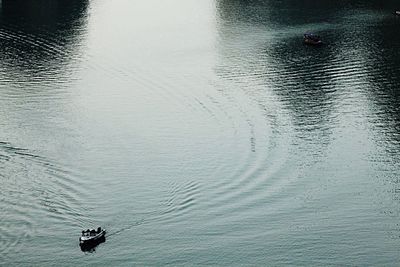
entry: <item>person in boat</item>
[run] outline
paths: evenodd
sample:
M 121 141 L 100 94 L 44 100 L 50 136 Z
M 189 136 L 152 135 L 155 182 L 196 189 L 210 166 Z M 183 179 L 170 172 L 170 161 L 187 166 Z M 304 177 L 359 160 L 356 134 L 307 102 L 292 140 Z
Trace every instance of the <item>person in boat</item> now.
M 82 236 L 95 236 L 99 234 L 103 231 L 100 226 L 99 228 L 98 226 L 97 230 L 93 229 L 89 229 L 85 230 L 82 231 Z

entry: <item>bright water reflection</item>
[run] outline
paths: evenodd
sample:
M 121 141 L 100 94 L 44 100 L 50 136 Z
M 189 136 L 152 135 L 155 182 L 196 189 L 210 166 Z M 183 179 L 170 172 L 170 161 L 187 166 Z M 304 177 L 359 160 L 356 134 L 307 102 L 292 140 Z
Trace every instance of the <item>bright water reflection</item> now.
M 81 264 L 83 260 L 90 265 L 262 265 L 376 265 L 395 266 L 400 260 L 399 114 L 400 56 L 399 20 L 393 15 L 395 1 L 378 2 L 346 1 L 340 4 L 303 1 L 158 1 L 121 1 L 2 0 L 1 5 L 0 28 L 0 187 L 0 257 L 2 263 L 41 266 L 59 264 L 68 266 Z M 108 229 L 107 241 L 90 254 L 81 253 L 77 242 L 80 229 L 99 225 Z M 317 31 L 327 43 L 322 48 L 308 47 L 302 44 L 302 33 L 309 30 Z

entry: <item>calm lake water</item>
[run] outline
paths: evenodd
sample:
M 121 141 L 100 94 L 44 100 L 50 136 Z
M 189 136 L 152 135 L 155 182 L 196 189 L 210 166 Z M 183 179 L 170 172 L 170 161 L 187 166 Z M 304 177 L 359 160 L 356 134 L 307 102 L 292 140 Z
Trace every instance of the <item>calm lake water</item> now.
M 219 265 L 274 265 L 349 265 L 398 266 L 400 261 L 400 18 L 393 15 L 399 1 L 335 1 L 153 0 L 142 1 L 122 0 L 1 0 L 0 8 L 0 266 L 46 266 Z M 91 252 L 81 252 L 78 242 L 81 229 L 102 226 L 108 230 L 107 240 Z M 305 31 L 313 31 L 321 35 L 325 44 L 321 47 L 303 46 L 302 36 Z

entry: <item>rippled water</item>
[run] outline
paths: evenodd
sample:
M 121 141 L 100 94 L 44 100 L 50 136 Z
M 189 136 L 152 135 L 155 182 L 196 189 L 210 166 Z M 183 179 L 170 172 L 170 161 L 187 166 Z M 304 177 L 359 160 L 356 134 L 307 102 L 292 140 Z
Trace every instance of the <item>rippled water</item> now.
M 215 1 L 175 0 L 169 1 L 1 0 L 0 8 L 0 264 L 28 266 L 119 265 L 370 265 L 397 266 L 400 261 L 400 96 L 398 91 L 400 83 L 400 18 L 395 16 L 396 1 L 342 1 L 338 3 L 299 1 Z M 108 230 L 107 240 L 90 253 L 83 253 L 78 247 L 78 236 L 83 228 L 103 226 Z M 314 31 L 321 35 L 326 45 L 320 47 L 303 46 L 302 35 L 305 31 Z

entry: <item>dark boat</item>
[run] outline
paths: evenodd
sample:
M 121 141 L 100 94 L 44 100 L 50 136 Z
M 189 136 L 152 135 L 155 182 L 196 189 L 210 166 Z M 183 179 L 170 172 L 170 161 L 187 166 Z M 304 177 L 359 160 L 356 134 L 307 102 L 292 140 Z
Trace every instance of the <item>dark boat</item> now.
M 99 226 L 97 230 L 93 229 L 89 229 L 82 231 L 82 235 L 79 239 L 81 249 L 84 251 L 89 250 L 95 247 L 99 244 L 105 242 L 105 236 L 106 232 L 105 229 L 101 229 Z
M 319 36 L 315 34 L 311 33 L 305 33 L 304 36 L 304 43 L 310 45 L 322 45 L 322 42 Z

